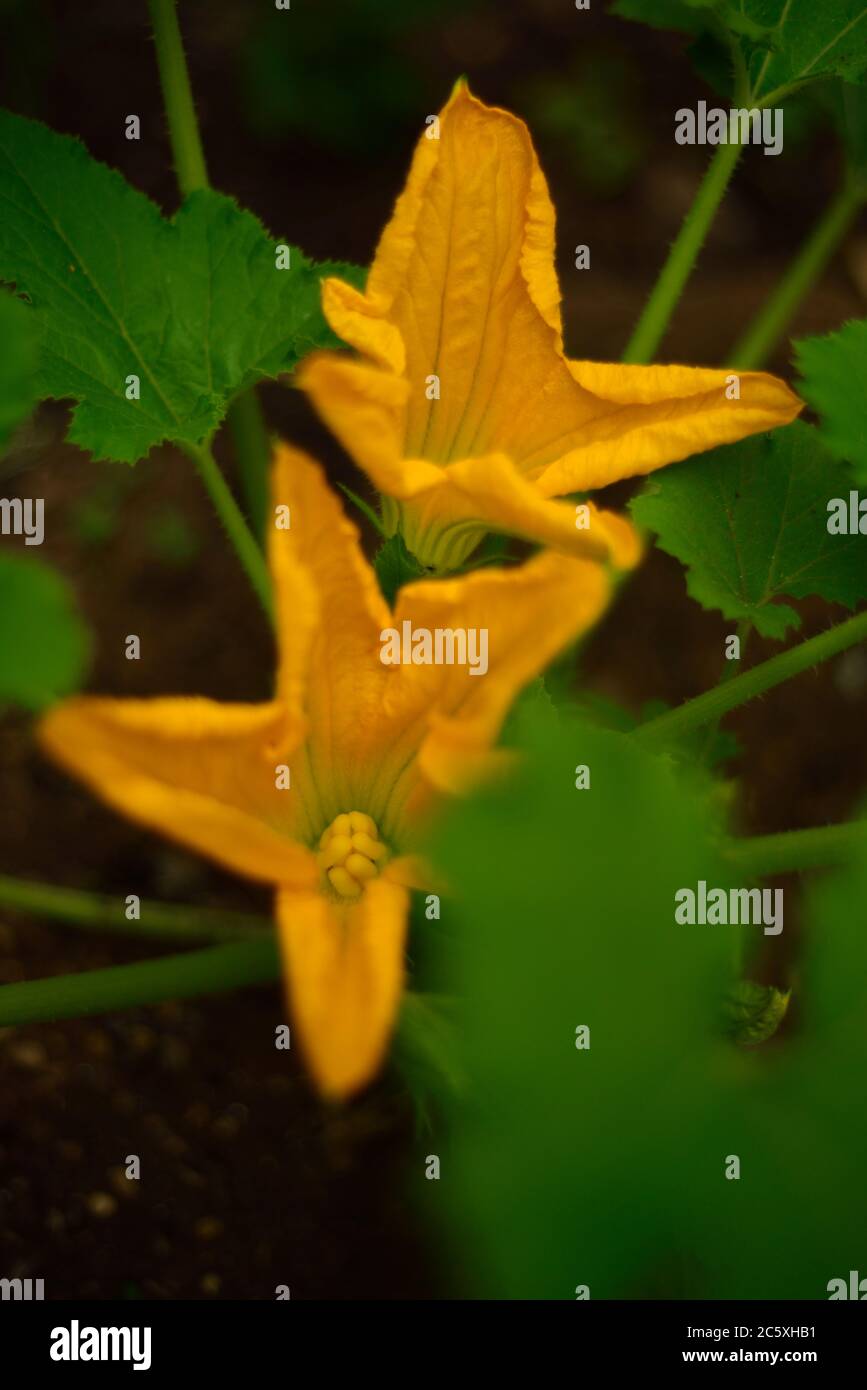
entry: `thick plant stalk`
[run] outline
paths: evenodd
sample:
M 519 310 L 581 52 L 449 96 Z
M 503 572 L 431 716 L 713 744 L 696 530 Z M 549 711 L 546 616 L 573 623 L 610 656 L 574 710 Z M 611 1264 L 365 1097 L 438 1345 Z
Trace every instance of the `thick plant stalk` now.
M 128 965 L 0 986 L 0 1027 L 23 1023 L 79 1017 L 223 991 L 278 979 L 281 965 L 275 936 L 269 936 L 264 941 L 222 945 Z
M 664 744 L 721 717 L 728 712 L 806 670 L 867 639 L 867 611 L 862 613 L 760 664 L 670 711 L 647 722 L 636 731 L 634 737 L 647 744 Z
M 272 622 L 274 618 L 273 597 L 269 574 L 264 555 L 252 534 L 222 472 L 216 462 L 209 446 L 181 446 L 194 461 L 219 518 L 258 597 L 267 616 Z
M 235 448 L 243 500 L 255 536 L 260 544 L 264 536 L 269 504 L 268 481 L 271 446 L 264 417 L 255 386 L 238 395 L 229 407 L 227 418 Z
M 175 0 L 149 0 L 160 77 L 178 185 L 183 198 L 210 186 L 177 14 Z M 267 432 L 259 401 L 253 387 L 232 403 L 227 416 L 235 444 L 244 499 L 256 536 L 262 538 L 267 505 L 269 448 Z M 227 526 L 232 543 L 237 546 L 235 535 Z
M 174 0 L 149 0 L 159 70 L 178 184 L 183 198 L 192 192 L 208 187 L 208 177 Z
M 141 905 L 141 918 L 129 919 L 126 915 L 124 901 L 101 894 L 0 875 L 0 907 L 39 916 L 91 931 L 184 941 L 202 940 L 212 942 L 255 939 L 273 928 L 270 920 L 241 914 L 145 900 Z

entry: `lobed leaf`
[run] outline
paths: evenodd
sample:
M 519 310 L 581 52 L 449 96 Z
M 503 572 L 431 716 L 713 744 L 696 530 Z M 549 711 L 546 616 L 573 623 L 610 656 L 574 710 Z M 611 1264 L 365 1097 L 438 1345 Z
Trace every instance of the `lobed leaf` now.
M 76 400 L 69 438 L 99 458 L 133 462 L 164 440 L 198 443 L 219 424 L 233 395 L 259 379 L 290 371 L 311 348 L 336 342 L 320 313 L 320 275 L 336 272 L 358 279 L 354 268 L 315 265 L 292 247 L 289 269 L 277 268 L 276 245 L 256 218 L 227 197 L 209 190 L 193 193 L 171 220 L 115 171 L 92 159 L 80 141 L 5 111 L 0 116 L 0 276 L 29 297 L 41 325 L 43 348 L 37 384 L 41 395 Z M 140 399 L 127 399 L 127 378 L 138 377 Z
M 828 452 L 815 428 L 797 421 L 784 428 L 717 449 L 656 474 L 630 506 L 636 520 L 657 533 L 659 546 L 687 566 L 687 592 L 706 608 L 720 610 L 726 618 L 751 621 L 761 634 L 779 639 L 801 622 L 796 612 L 779 598 L 817 595 L 852 608 L 867 595 L 867 545 L 860 535 L 831 535 L 828 531 L 828 500 L 849 496 L 851 473 Z
M 825 445 L 834 455 L 853 464 L 858 482 L 867 483 L 867 318 L 847 323 L 841 330 L 826 336 L 801 340 L 795 344 L 797 365 L 803 378 L 800 384 L 800 391 L 821 417 L 820 432 Z

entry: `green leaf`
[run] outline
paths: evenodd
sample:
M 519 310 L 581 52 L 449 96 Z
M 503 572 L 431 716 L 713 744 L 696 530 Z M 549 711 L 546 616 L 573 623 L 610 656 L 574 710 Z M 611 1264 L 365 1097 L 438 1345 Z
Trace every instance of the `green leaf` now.
M 0 555 L 0 703 L 10 702 L 35 712 L 54 700 L 78 689 L 85 673 L 90 649 L 89 634 L 74 605 L 68 586 L 54 570 L 37 558 Z
M 854 466 L 858 482 L 867 483 L 867 318 L 849 322 L 839 331 L 824 337 L 813 337 L 795 343 L 797 366 L 804 380 L 800 383 L 801 393 L 821 417 L 820 432 L 825 445 L 838 457 L 850 461 Z
M 710 823 L 701 803 L 665 760 L 654 759 L 623 736 L 565 717 L 556 727 L 543 718 L 525 728 L 521 762 L 513 781 L 482 793 L 454 811 L 442 829 L 433 860 L 451 889 L 441 908 L 459 953 L 457 980 L 464 1024 L 459 1039 L 468 1080 L 468 1101 L 455 1118 L 436 1221 L 445 1202 L 476 1284 L 475 1294 L 512 1298 L 573 1298 L 576 1284 L 588 1283 L 593 1298 L 641 1296 L 660 1256 L 668 1253 L 677 1224 L 676 1209 L 693 1160 L 683 1116 L 706 1104 L 706 1062 L 718 1040 L 718 1007 L 727 987 L 733 929 L 677 926 L 674 893 L 703 879 L 722 887 L 729 881 L 708 842 Z M 590 789 L 575 789 L 575 764 L 590 767 Z M 581 1026 L 589 1026 L 589 1050 L 576 1047 Z
M 396 532 L 379 548 L 374 561 L 374 568 L 383 594 L 389 605 L 393 606 L 396 595 L 402 586 L 425 575 L 425 569 L 408 550 L 400 533 Z
M 380 537 L 386 536 L 381 519 L 371 505 L 342 482 L 336 484 L 353 505 L 366 519 Z
M 804 1005 L 806 1035 L 816 1053 L 836 1054 L 839 1059 L 846 1057 L 855 1075 L 867 1075 L 867 1031 L 864 1024 L 867 1001 L 867 933 L 863 927 L 867 916 L 867 857 L 857 854 L 846 868 L 813 880 L 806 895 L 805 921 L 806 953 Z M 827 1081 L 837 1093 L 841 1107 L 855 1099 L 847 1089 L 846 1071 L 829 1067 Z M 867 1151 L 867 1133 L 861 1126 L 861 1149 Z M 861 806 L 860 816 L 867 816 L 867 807 Z
M 450 1101 L 451 1135 L 440 1184 L 420 1183 L 434 1232 L 442 1231 L 444 1209 L 469 1296 L 572 1298 L 583 1283 L 595 1298 L 825 1299 L 829 1279 L 859 1267 L 867 1214 L 867 1128 L 860 1121 L 867 1052 L 867 856 L 844 873 L 821 878 L 807 900 L 806 928 L 796 941 L 761 936 L 759 928 L 674 926 L 673 893 L 704 878 L 711 887 L 735 887 L 709 841 L 715 829 L 691 782 L 623 737 L 564 719 L 558 728 L 527 729 L 517 775 L 456 808 L 441 829 L 435 860 L 450 887 L 441 909 L 458 951 L 455 981 L 464 1023 L 457 1040 L 468 1081 L 464 1098 Z M 719 1013 L 732 981 L 723 954 L 743 930 L 767 951 L 798 952 L 798 1019 L 773 1048 L 738 1046 L 720 1035 Z M 591 767 L 591 789 L 575 791 L 572 771 L 579 761 Z M 589 1026 L 589 1048 L 576 1048 L 576 1027 Z M 765 1028 L 782 1003 L 766 997 Z M 739 1181 L 726 1175 L 732 1155 L 741 1162 Z M 784 930 L 791 926 L 788 888 Z
M 97 457 L 132 462 L 164 440 L 198 443 L 219 424 L 233 395 L 259 379 L 289 371 L 313 347 L 336 343 L 320 314 L 320 275 L 336 271 L 357 278 L 352 268 L 314 265 L 293 247 L 290 269 L 277 269 L 276 246 L 255 217 L 224 196 L 208 190 L 193 194 L 170 221 L 116 172 L 92 159 L 79 141 L 9 113 L 0 113 L 0 275 L 30 297 L 41 323 L 44 341 L 37 387 L 42 395 L 77 400 L 68 437 Z M 140 399 L 126 399 L 128 377 L 139 378 Z
M 530 720 L 532 724 L 545 723 L 558 724 L 560 717 L 558 706 L 547 686 L 546 678 L 540 676 L 531 681 L 518 695 L 514 701 L 504 722 L 500 735 L 500 743 L 506 747 L 521 742 L 522 730 L 526 721 Z
M 725 1027 L 737 1043 L 746 1046 L 760 1044 L 772 1036 L 778 1029 L 787 1011 L 791 995 L 789 991 L 782 991 L 772 986 L 763 986 L 751 981 L 743 980 L 733 989 L 725 1003 Z
M 863 1233 L 867 1226 L 867 1129 L 862 1120 L 863 1079 L 867 1071 L 867 932 L 867 857 L 857 856 L 848 869 L 819 876 L 807 889 L 803 911 L 803 944 L 798 966 L 798 1015 L 795 1028 L 772 1049 L 739 1049 L 740 1065 L 717 1077 L 710 1100 L 715 1116 L 703 1141 L 692 1148 L 696 1167 L 708 1168 L 703 1194 L 699 1191 L 692 1231 L 705 1259 L 714 1270 L 717 1297 L 828 1299 L 828 1282 L 860 1267 L 863 1277 Z M 712 1163 L 718 1153 L 741 1155 L 742 1180 L 725 1184 L 731 1192 L 723 1197 Z
M 849 495 L 851 474 L 824 449 L 817 429 L 797 421 L 784 428 L 718 449 L 655 474 L 642 494 L 631 503 L 635 520 L 657 533 L 660 546 L 687 566 L 687 590 L 695 600 L 733 620 L 749 619 L 761 634 L 780 639 L 801 621 L 791 606 L 777 602 L 782 595 L 800 598 L 815 594 L 851 608 L 867 595 L 867 551 L 862 537 L 828 534 L 828 500 Z
M 37 399 L 35 381 L 38 353 L 38 334 L 35 316 L 22 301 L 7 293 L 0 291 L 0 448 L 4 447 L 15 428 L 34 406 Z
M 750 16 L 775 28 L 771 53 L 752 55 L 751 75 L 757 91 L 764 94 L 781 87 L 834 75 L 851 82 L 859 80 L 867 70 L 867 8 L 861 0 L 758 0 L 746 0 L 744 8 Z
M 763 96 L 781 87 L 787 87 L 833 75 L 854 83 L 867 71 L 867 11 L 862 0 L 617 0 L 612 13 L 660 28 L 669 28 L 695 35 L 705 33 L 716 35 L 725 28 L 740 44 L 755 97 Z

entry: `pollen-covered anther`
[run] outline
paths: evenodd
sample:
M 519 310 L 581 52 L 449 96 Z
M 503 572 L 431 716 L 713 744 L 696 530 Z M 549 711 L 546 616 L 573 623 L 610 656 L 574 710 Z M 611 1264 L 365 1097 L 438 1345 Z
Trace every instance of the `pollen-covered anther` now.
M 338 815 L 320 838 L 317 860 L 335 892 L 341 897 L 355 898 L 360 895 L 366 882 L 376 877 L 383 866 L 388 854 L 387 847 L 380 839 L 377 825 L 370 816 L 361 812 L 354 811 Z

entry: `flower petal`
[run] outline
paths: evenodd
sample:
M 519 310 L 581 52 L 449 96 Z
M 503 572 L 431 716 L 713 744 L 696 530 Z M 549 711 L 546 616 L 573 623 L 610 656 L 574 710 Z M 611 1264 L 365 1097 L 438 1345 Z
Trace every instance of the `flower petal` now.
M 403 448 L 404 416 L 408 388 L 405 381 L 392 374 L 331 353 L 317 353 L 307 359 L 299 371 L 299 383 L 308 393 L 321 417 L 377 488 L 391 497 L 405 498 L 438 484 L 441 468 L 426 461 L 405 459 Z
M 375 300 L 371 296 L 334 277 L 326 277 L 322 283 L 322 302 L 323 312 L 330 326 L 341 339 L 369 357 L 379 365 L 398 375 L 403 373 L 405 366 L 405 348 L 399 330 L 382 315 L 390 301 L 381 297 Z
M 633 566 L 640 556 L 640 543 L 628 520 L 589 505 L 591 524 L 587 530 L 576 529 L 574 507 L 552 503 L 523 478 L 507 454 L 456 461 L 443 468 L 420 460 L 403 459 L 400 432 L 401 382 L 386 372 L 328 354 L 316 354 L 302 367 L 301 380 L 320 414 L 377 488 L 397 500 L 413 503 L 402 508 L 402 529 L 406 543 L 422 564 L 440 567 L 439 550 L 450 551 L 449 529 L 458 525 L 465 532 L 473 523 L 476 541 L 486 529 L 498 530 L 576 554 L 610 556 L 621 569 Z
M 323 293 L 323 308 L 335 331 L 354 347 L 405 378 L 409 387 L 403 456 L 441 462 L 506 446 L 492 434 L 526 393 L 542 391 L 560 347 L 559 291 L 554 268 L 554 213 L 526 124 L 511 113 L 482 104 L 460 83 L 440 114 L 439 139 L 420 138 L 404 191 L 379 244 L 364 296 L 331 282 Z M 441 398 L 429 400 L 429 378 L 438 377 Z
M 444 471 L 444 484 L 431 498 L 429 511 L 423 522 L 423 530 L 473 519 L 479 528 L 504 532 L 575 555 L 613 561 L 618 568 L 627 569 L 637 564 L 641 554 L 641 544 L 636 531 L 626 518 L 586 503 L 588 527 L 578 528 L 575 505 L 551 501 L 541 495 L 537 488 L 523 477 L 509 458 L 503 454 L 451 463 Z M 409 547 L 425 563 L 422 546 L 412 547 L 410 522 L 408 517 L 404 531 Z M 405 518 L 411 509 L 408 504 L 404 509 Z
M 803 406 L 785 383 L 765 373 L 568 361 L 563 354 L 558 288 L 554 266 L 554 214 L 529 133 L 518 117 L 480 102 L 460 83 L 440 116 L 439 139 L 421 137 L 403 194 L 382 237 L 364 295 L 338 281 L 328 281 L 322 295 L 325 313 L 338 333 L 380 368 L 322 358 L 301 377 L 320 413 L 381 492 L 407 504 L 400 519 L 409 543 L 423 563 L 437 565 L 440 550 L 454 563 L 488 526 L 570 548 L 590 537 L 571 534 L 562 517 L 533 505 L 501 468 L 491 472 L 490 456 L 501 455 L 547 499 L 640 475 L 698 452 L 790 422 Z M 435 465 L 454 467 L 456 488 L 436 492 Z M 442 540 L 445 528 L 465 528 L 472 519 L 478 523 L 477 534 Z M 739 398 L 730 400 L 727 390 L 735 374 L 739 382 Z M 476 492 L 475 517 L 468 515 L 467 494 Z M 627 539 L 620 523 L 621 565 Z M 424 536 L 420 513 L 428 517 L 429 538 Z
M 348 905 L 339 904 L 318 893 L 279 892 L 277 903 L 278 929 L 288 982 L 290 1007 L 310 1069 L 322 1093 L 340 1100 L 361 1088 L 373 1078 L 383 1059 L 397 1012 L 404 978 L 403 955 L 409 904 L 408 890 L 383 877 L 370 882 L 358 900 Z
M 77 698 L 58 704 L 44 716 L 37 729 L 42 748 L 113 807 L 152 830 L 156 830 L 242 874 L 265 881 L 303 886 L 316 881 L 315 859 L 291 837 L 303 831 L 303 812 L 296 792 L 276 788 L 275 766 L 285 760 L 299 741 L 300 734 L 281 705 L 225 705 L 198 698 L 124 700 Z
M 302 701 L 308 729 L 304 753 L 310 759 L 310 783 L 319 801 L 320 830 L 340 811 L 366 808 L 357 800 L 369 766 L 368 747 L 378 734 L 385 672 L 379 660 L 380 633 L 392 621 L 373 572 L 362 553 L 357 527 L 348 520 L 335 493 L 329 488 L 320 466 L 302 452 L 280 444 L 275 453 L 274 505 L 288 505 L 291 524 L 288 529 L 271 528 L 269 557 L 276 588 L 280 655 L 278 697 Z
M 803 403 L 782 380 L 761 372 L 744 372 L 675 366 L 627 366 L 586 362 L 567 363 L 580 391 L 592 393 L 597 405 L 591 418 L 582 418 L 570 426 L 567 414 L 551 415 L 547 437 L 524 455 L 523 467 L 531 472 L 545 497 L 604 486 L 627 477 L 642 475 L 689 456 L 791 422 L 803 408 Z M 729 399 L 725 392 L 735 376 L 739 383 L 739 399 Z M 586 401 L 582 398 L 581 416 L 585 414 Z
M 432 890 L 434 879 L 434 872 L 429 863 L 417 854 L 405 854 L 389 861 L 382 876 L 388 881 L 409 889 L 426 892 Z
M 469 664 L 401 665 L 399 680 L 388 687 L 386 709 L 394 748 L 419 743 L 417 766 L 440 791 L 459 792 L 474 781 L 489 761 L 488 751 L 517 692 L 547 666 L 554 656 L 598 620 L 610 597 L 610 581 L 602 565 L 546 551 L 514 570 L 480 570 L 460 579 L 410 583 L 400 591 L 394 625 L 399 630 L 406 619 L 414 629 L 487 632 L 487 671 L 472 676 Z M 393 798 L 392 809 L 416 792 L 411 775 Z

